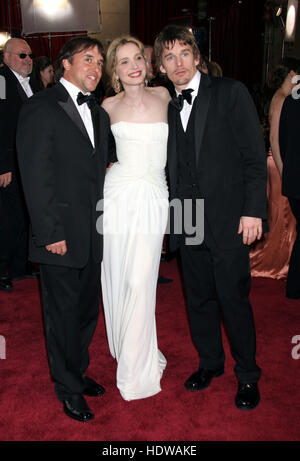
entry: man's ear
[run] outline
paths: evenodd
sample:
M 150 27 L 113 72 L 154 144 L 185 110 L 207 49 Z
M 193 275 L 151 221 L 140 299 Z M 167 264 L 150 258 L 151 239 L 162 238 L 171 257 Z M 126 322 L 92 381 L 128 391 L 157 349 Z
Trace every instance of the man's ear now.
M 160 72 L 164 74 L 166 74 L 166 71 L 164 67 L 163 66 L 162 64 L 160 67 Z
M 198 55 L 195 59 L 195 64 L 197 67 L 200 63 L 201 57 L 199 53 Z
M 69 70 L 71 68 L 71 64 L 68 59 L 63 59 L 62 62 L 62 64 L 65 70 Z

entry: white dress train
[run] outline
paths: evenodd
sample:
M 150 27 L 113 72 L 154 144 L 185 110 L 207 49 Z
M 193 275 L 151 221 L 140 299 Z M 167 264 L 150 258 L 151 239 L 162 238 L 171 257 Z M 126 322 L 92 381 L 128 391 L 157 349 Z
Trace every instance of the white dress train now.
M 160 382 L 163 371 L 166 365 L 166 359 L 158 349 L 155 317 L 156 291 L 162 244 L 168 218 L 168 192 L 165 175 L 167 149 L 168 126 L 165 122 L 151 123 L 140 123 L 118 122 L 111 126 L 116 143 L 118 162 L 111 167 L 106 176 L 104 188 L 104 248 L 102 268 L 102 288 L 106 327 L 110 352 L 117 361 L 117 386 L 124 400 L 131 400 L 149 397 L 161 391 Z

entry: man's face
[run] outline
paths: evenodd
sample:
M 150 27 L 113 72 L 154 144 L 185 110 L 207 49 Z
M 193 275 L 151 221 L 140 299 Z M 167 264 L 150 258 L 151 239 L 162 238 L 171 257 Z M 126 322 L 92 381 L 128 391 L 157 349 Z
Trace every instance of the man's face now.
M 4 54 L 4 61 L 6 65 L 19 74 L 23 77 L 27 77 L 32 71 L 33 61 L 28 55 L 32 53 L 30 46 L 28 45 L 26 41 L 19 39 L 14 39 L 10 42 L 8 50 Z M 23 59 L 20 58 L 20 54 L 26 54 L 26 57 Z
M 104 59 L 97 46 L 94 46 L 78 53 L 74 54 L 72 64 L 67 59 L 63 60 L 63 65 L 65 70 L 63 77 L 75 85 L 84 93 L 91 92 L 95 90 L 101 78 Z
M 170 44 L 169 48 L 165 47 L 162 54 L 162 64 L 160 68 L 161 72 L 167 74 L 168 78 L 174 83 L 176 89 L 179 91 L 186 88 L 196 73 L 197 71 L 197 66 L 199 63 L 199 57 L 195 58 L 193 54 L 193 51 L 191 46 L 175 40 L 174 47 Z

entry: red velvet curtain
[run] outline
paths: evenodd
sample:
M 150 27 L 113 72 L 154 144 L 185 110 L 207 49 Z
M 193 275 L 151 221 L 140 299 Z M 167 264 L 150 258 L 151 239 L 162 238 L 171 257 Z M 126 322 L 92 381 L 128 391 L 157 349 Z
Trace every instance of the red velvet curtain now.
M 35 56 L 49 56 L 54 62 L 57 58 L 60 50 L 63 44 L 75 35 L 78 34 L 83 35 L 87 33 L 83 31 L 82 32 L 64 33 L 66 34 L 59 33 L 60 37 L 55 37 L 56 33 L 50 34 L 51 40 L 49 40 L 49 35 L 45 34 L 35 34 L 25 38 L 29 44 Z M 10 3 L 6 0 L 0 0 L 0 29 L 9 31 L 15 37 L 20 37 L 22 29 L 22 20 L 19 0 L 10 0 Z
M 218 62 L 222 68 L 225 76 L 238 79 L 250 86 L 255 83 L 260 83 L 262 76 L 263 54 L 263 28 L 264 2 L 261 0 L 208 0 L 207 5 L 207 16 L 216 18 L 212 23 L 212 60 Z
M 185 0 L 184 2 L 181 0 L 130 0 L 130 28 L 131 34 L 139 38 L 144 44 L 153 44 L 156 36 L 169 21 L 171 18 L 184 16 L 183 9 L 188 9 L 193 14 L 197 15 L 197 10 L 198 0 Z
M 0 29 L 10 32 L 15 36 L 20 36 L 21 28 L 21 14 L 20 10 L 17 6 L 20 2 L 16 0 L 1 0 L 0 5 Z

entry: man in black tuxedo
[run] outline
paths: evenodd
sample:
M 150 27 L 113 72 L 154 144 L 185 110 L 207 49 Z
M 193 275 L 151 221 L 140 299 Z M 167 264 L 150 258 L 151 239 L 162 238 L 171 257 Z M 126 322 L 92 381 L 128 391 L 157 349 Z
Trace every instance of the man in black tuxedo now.
M 100 263 L 102 259 L 103 237 L 96 229 L 96 205 L 103 197 L 103 186 L 106 168 L 113 158 L 115 148 L 110 144 L 111 136 L 109 118 L 105 111 L 95 103 L 95 97 L 90 94 L 95 89 L 101 78 L 104 59 L 102 44 L 97 40 L 88 37 L 73 39 L 64 45 L 58 58 L 59 70 L 62 77 L 57 85 L 34 96 L 22 109 L 18 126 L 17 145 L 21 175 L 32 226 L 32 235 L 30 245 L 30 259 L 40 263 L 45 326 L 49 363 L 57 397 L 63 402 L 65 414 L 77 420 L 86 422 L 94 417 L 83 396 L 102 396 L 104 388 L 85 375 L 89 362 L 88 348 L 97 324 L 100 290 Z
M 300 220 L 300 189 L 299 185 L 300 155 L 299 131 L 300 123 L 300 96 L 299 91 L 300 87 L 299 84 L 294 89 L 291 95 L 286 98 L 281 113 L 279 134 L 280 148 L 280 153 L 283 161 L 282 184 L 282 194 L 288 197 L 289 202 L 297 223 L 297 236 L 293 248 L 290 260 L 289 267 L 286 290 L 286 296 L 291 299 L 300 299 L 300 236 L 299 232 Z
M 30 47 L 25 40 L 14 38 L 8 41 L 4 48 L 4 64 L 0 71 L 0 76 L 4 78 L 1 83 L 5 85 L 5 97 L 0 100 L 0 290 L 10 291 L 14 288 L 11 280 L 18 279 L 34 275 L 31 267 L 28 263 L 28 229 L 29 225 L 25 203 L 21 186 L 16 158 L 16 152 L 15 139 L 19 113 L 22 106 L 33 94 L 37 89 L 29 78 L 32 71 L 33 56 Z
M 220 376 L 224 371 L 224 352 L 222 344 L 219 304 L 221 305 L 233 355 L 236 361 L 235 371 L 238 381 L 238 390 L 235 401 L 239 409 L 252 409 L 258 405 L 260 398 L 257 384 L 261 372 L 255 361 L 256 340 L 252 309 L 248 299 L 250 287 L 250 274 L 248 246 L 262 235 L 262 219 L 266 219 L 266 158 L 263 139 L 256 111 L 246 88 L 239 82 L 230 79 L 212 78 L 197 71 L 200 55 L 193 34 L 186 28 L 170 25 L 161 32 L 155 41 L 155 54 L 161 72 L 166 73 L 175 86 L 178 97 L 170 102 L 169 115 L 168 169 L 170 182 L 170 200 L 177 199 L 183 205 L 190 202 L 193 215 L 191 219 L 198 221 L 200 207 L 198 199 L 204 199 L 204 242 L 195 235 L 189 243 L 185 233 L 177 234 L 173 232 L 170 237 L 170 250 L 180 249 L 192 337 L 200 356 L 200 368 L 186 381 L 185 386 L 189 391 L 197 391 L 208 387 L 213 377 Z

